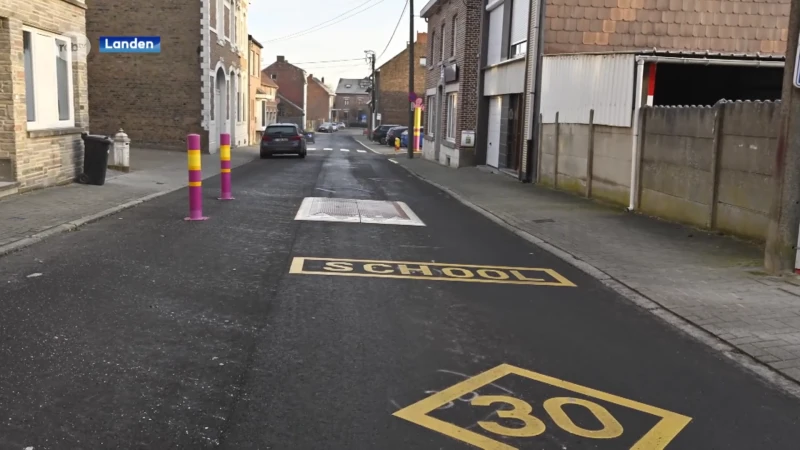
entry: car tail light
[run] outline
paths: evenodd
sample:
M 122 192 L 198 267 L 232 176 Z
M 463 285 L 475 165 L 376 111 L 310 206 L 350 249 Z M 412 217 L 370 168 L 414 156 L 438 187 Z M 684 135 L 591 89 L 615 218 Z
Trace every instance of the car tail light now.
M 291 136 L 289 139 L 289 140 L 294 141 L 299 141 L 303 138 L 302 137 L 298 135 L 299 136 Z
M 264 135 L 262 138 L 263 143 L 264 142 L 268 142 L 272 141 L 272 137 L 268 135 Z

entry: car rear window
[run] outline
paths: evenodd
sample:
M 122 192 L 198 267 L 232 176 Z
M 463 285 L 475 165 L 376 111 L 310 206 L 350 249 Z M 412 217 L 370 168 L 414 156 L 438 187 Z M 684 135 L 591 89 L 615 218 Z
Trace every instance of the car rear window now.
M 280 134 L 287 135 L 292 135 L 297 134 L 296 128 L 293 126 L 268 126 L 266 130 L 267 134 L 272 135 L 276 135 Z

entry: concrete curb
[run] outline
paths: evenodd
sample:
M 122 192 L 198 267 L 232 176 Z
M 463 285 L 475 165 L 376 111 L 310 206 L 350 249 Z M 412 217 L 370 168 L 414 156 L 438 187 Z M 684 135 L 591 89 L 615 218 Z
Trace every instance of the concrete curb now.
M 668 309 L 617 279 L 578 257 L 542 239 L 507 222 L 498 216 L 472 202 L 454 191 L 415 172 L 410 168 L 401 163 L 396 163 L 417 178 L 443 191 L 461 203 L 525 240 L 541 248 L 593 277 L 625 298 L 681 331 L 724 355 L 742 367 L 755 374 L 768 384 L 788 394 L 800 399 L 800 383 L 739 350 L 733 345 Z
M 10 254 L 42 241 L 50 237 L 63 233 L 77 230 L 81 226 L 85 225 L 115 214 L 143 203 L 179 190 L 184 187 L 181 187 L 151 194 L 129 202 L 109 208 L 98 213 L 90 215 L 71 221 L 56 226 L 14 242 L 0 246 L 0 257 Z
M 115 206 L 94 214 L 85 216 L 75 220 L 69 221 L 5 245 L 0 246 L 0 257 L 13 253 L 40 242 L 50 237 L 67 232 L 74 231 L 80 227 L 91 223 L 146 202 L 177 191 L 187 187 L 185 186 L 178 187 L 158 192 Z M 243 161 L 232 168 L 237 168 L 256 160 L 255 157 Z M 215 174 L 203 178 L 204 181 L 220 174 Z

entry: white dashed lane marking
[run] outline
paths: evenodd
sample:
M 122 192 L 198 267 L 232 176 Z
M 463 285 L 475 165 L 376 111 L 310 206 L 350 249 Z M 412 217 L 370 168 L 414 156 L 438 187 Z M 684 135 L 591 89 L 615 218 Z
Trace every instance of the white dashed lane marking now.
M 358 153 L 366 153 L 366 150 L 359 150 L 361 149 L 357 150 Z
M 315 148 L 306 148 L 308 149 L 306 150 L 313 151 L 318 150 Z
M 341 152 L 348 152 L 351 150 L 347 149 L 340 149 Z
M 327 151 L 331 151 L 334 149 L 330 148 L 325 148 L 322 150 Z

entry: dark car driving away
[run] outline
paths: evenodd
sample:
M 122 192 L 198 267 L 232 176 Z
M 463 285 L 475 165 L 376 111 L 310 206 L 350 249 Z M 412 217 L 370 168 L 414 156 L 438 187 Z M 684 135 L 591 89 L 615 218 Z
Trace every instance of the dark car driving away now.
M 267 158 L 277 154 L 295 154 L 304 159 L 307 153 L 306 142 L 306 138 L 302 131 L 297 125 L 289 123 L 290 124 L 273 124 L 268 126 L 264 132 L 260 147 L 260 158 Z

